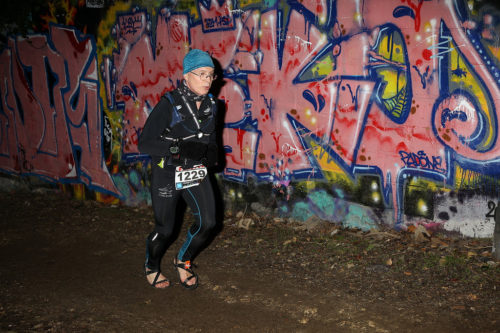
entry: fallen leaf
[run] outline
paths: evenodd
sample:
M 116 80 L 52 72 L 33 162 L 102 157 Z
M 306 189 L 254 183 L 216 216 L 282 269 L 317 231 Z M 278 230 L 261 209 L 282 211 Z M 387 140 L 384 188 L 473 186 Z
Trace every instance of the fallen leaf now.
M 297 239 L 296 237 L 292 237 L 294 238 L 284 241 L 283 244 L 284 246 L 289 244 L 292 243 L 296 243 Z
M 254 225 L 254 223 L 252 219 L 250 218 L 242 218 L 237 222 L 237 226 L 244 229 L 249 230 L 250 226 Z
M 365 237 L 369 237 L 379 239 L 387 238 L 394 239 L 399 239 L 400 237 L 399 235 L 387 232 L 382 232 L 372 228 L 365 236 Z
M 432 238 L 431 240 L 431 244 L 434 246 L 438 246 L 442 248 L 446 248 L 449 247 L 449 244 L 443 241 L 438 238 Z
M 452 310 L 465 310 L 465 306 L 461 305 L 454 305 L 456 306 L 452 306 Z
M 418 225 L 415 230 L 414 233 L 413 238 L 416 243 L 417 241 L 417 243 L 430 241 L 430 234 L 427 230 L 423 225 Z
M 306 308 L 304 311 L 304 315 L 307 316 L 311 317 L 316 315 L 318 311 L 318 309 L 316 308 Z
M 477 254 L 477 253 L 473 251 L 468 251 L 467 253 L 467 257 L 470 258 L 478 255 Z

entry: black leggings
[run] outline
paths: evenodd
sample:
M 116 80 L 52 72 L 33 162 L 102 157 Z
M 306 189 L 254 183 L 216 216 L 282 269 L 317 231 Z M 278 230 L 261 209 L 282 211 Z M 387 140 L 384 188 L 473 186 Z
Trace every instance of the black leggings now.
M 190 208 L 195 218 L 195 221 L 188 231 L 187 237 L 176 258 L 181 261 L 190 261 L 199 253 L 206 244 L 211 235 L 216 223 L 215 216 L 215 203 L 213 190 L 208 176 L 197 186 L 192 187 L 180 190 L 175 190 L 174 175 L 169 175 L 157 166 L 153 166 L 151 185 L 152 204 L 155 218 L 155 225 L 153 233 L 149 235 L 148 242 L 146 259 L 146 265 L 151 269 L 159 269 L 161 259 L 168 248 L 174 240 L 172 236 L 174 231 L 176 222 L 175 217 L 179 199 L 182 197 Z

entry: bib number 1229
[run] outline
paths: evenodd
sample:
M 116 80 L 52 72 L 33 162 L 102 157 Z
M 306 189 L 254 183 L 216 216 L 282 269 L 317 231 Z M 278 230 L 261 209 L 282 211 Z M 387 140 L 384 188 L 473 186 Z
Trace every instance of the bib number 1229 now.
M 191 187 L 199 185 L 204 178 L 207 174 L 207 170 L 205 166 L 201 165 L 197 165 L 192 168 L 184 170 L 179 165 L 176 169 L 175 176 L 175 186 L 177 190 Z

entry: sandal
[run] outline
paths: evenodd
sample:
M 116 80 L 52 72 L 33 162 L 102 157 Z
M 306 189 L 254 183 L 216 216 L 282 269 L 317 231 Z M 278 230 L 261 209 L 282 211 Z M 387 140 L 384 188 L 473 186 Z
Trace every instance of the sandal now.
M 174 259 L 174 267 L 175 267 L 178 274 L 181 285 L 187 289 L 188 289 L 192 290 L 197 288 L 198 286 L 198 276 L 191 268 L 191 266 L 195 266 L 189 261 L 187 261 L 183 263 L 179 263 L 178 259 Z M 192 275 L 188 277 L 183 281 L 181 281 L 180 272 L 179 273 L 179 268 L 184 270 L 191 274 Z M 195 283 L 191 285 L 187 284 L 187 282 L 193 278 L 196 279 L 196 283 Z
M 164 289 L 170 286 L 170 281 L 166 278 L 162 280 L 158 281 L 159 278 L 161 274 L 161 271 L 157 270 L 152 270 L 146 267 L 145 268 L 145 273 L 146 277 L 152 274 L 156 274 L 152 283 L 149 282 L 149 280 L 147 280 L 149 284 L 153 287 L 157 289 Z M 158 285 L 166 282 L 168 283 L 167 286 L 163 287 L 156 286 Z

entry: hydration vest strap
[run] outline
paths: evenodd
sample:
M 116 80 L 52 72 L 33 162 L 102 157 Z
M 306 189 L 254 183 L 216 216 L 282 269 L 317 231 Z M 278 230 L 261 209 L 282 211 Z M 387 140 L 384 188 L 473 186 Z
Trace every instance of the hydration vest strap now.
M 202 133 L 199 126 L 197 118 L 195 114 L 186 100 L 183 96 L 181 96 L 184 104 L 192 116 L 195 124 L 198 129 L 198 133 L 184 137 L 180 138 L 175 138 L 168 136 L 172 127 L 183 120 L 183 116 L 178 112 L 182 107 L 182 105 L 178 104 L 170 92 L 166 92 L 164 95 L 169 101 L 172 107 L 172 118 L 169 127 L 165 128 L 162 134 L 160 137 L 165 140 L 172 141 L 181 141 L 190 139 L 196 137 L 200 138 L 204 136 L 210 136 L 210 134 Z M 211 102 L 212 106 L 212 117 L 215 113 L 216 109 L 216 104 L 212 94 L 208 92 L 208 96 Z

